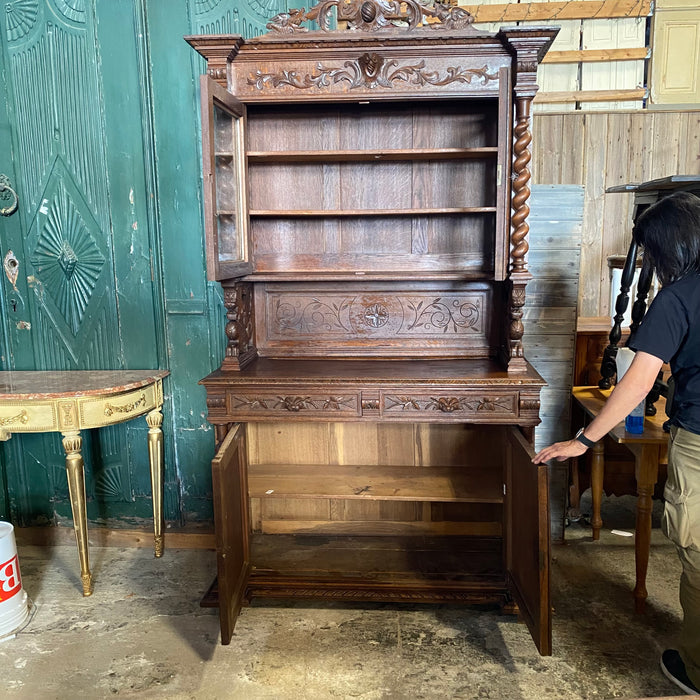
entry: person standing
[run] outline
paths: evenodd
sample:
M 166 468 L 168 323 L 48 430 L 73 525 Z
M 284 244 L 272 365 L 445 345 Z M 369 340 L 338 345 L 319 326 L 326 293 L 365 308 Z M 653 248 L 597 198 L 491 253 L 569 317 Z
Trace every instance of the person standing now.
M 670 430 L 668 475 L 664 491 L 665 506 L 661 525 L 665 535 L 675 544 L 682 566 L 680 596 L 683 618 L 678 650 L 666 649 L 661 656 L 661 669 L 668 678 L 689 695 L 700 695 L 700 198 L 684 191 L 666 197 L 644 211 L 635 223 L 633 237 L 652 266 L 662 286 L 629 344 L 636 353 L 632 364 L 614 389 L 598 416 L 573 439 L 547 446 L 532 459 L 534 463 L 578 457 L 621 421 L 647 396 L 664 362 L 670 363 L 675 390 L 672 398 L 667 402 L 668 426 Z

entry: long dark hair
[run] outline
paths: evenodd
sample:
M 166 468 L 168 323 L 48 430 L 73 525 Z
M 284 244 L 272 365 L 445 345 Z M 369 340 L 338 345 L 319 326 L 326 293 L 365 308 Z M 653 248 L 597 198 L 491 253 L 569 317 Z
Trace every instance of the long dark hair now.
M 700 272 L 700 198 L 688 192 L 677 192 L 664 198 L 644 211 L 636 221 L 633 231 L 634 240 L 644 248 L 644 254 L 652 265 L 662 285 L 666 285 L 690 274 Z

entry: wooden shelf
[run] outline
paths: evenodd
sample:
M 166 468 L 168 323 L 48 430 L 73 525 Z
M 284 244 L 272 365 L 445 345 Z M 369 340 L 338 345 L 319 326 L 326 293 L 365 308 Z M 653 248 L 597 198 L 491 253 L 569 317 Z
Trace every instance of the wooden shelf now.
M 503 478 L 500 470 L 492 468 L 456 467 L 349 466 L 287 465 L 250 465 L 248 479 L 250 496 L 262 498 L 324 498 L 435 502 L 488 503 L 502 503 Z
M 402 272 L 387 270 L 358 270 L 345 272 L 341 270 L 328 272 L 322 271 L 283 271 L 255 272 L 242 278 L 243 281 L 258 282 L 287 282 L 310 281 L 328 282 L 341 281 L 394 281 L 398 282 L 409 281 L 488 281 L 493 280 L 493 271 L 476 270 L 438 271 L 414 270 Z
M 502 520 L 440 521 L 394 521 L 382 519 L 377 521 L 365 520 L 328 520 L 274 519 L 266 518 L 262 525 L 262 534 L 294 535 L 371 536 L 405 536 L 416 537 L 421 536 L 440 537 L 444 536 L 455 537 L 502 537 Z M 492 504 L 492 508 L 501 507 Z
M 256 252 L 254 259 L 256 271 L 253 278 L 260 281 L 259 275 L 269 275 L 288 274 L 290 277 L 280 277 L 279 281 L 301 278 L 308 280 L 330 280 L 334 279 L 394 281 L 403 282 L 408 280 L 417 281 L 436 275 L 433 279 L 454 279 L 464 281 L 494 280 L 493 261 L 479 259 L 479 255 L 467 251 L 463 253 L 385 253 L 370 255 L 361 252 L 341 254 L 323 253 L 314 254 L 300 253 L 281 254 Z M 392 222 L 391 218 L 380 221 Z M 385 224 L 387 229 L 391 229 L 390 224 Z M 384 277 L 380 277 L 384 273 L 389 273 Z
M 376 217 L 381 216 L 394 217 L 440 215 L 471 214 L 496 213 L 496 207 L 487 207 L 432 208 L 402 209 L 363 209 L 341 210 L 249 210 L 249 217 L 268 218 L 272 217 L 281 218 L 314 217 L 338 218 L 343 217 Z M 217 211 L 217 215 L 233 215 L 234 211 Z
M 383 359 L 345 358 L 279 359 L 259 357 L 241 372 L 225 372 L 218 368 L 200 382 L 215 391 L 222 386 L 226 389 L 252 384 L 258 387 L 268 386 L 274 389 L 279 385 L 294 382 L 301 392 L 308 385 L 347 386 L 351 384 L 362 384 L 370 388 L 403 384 L 414 387 L 425 386 L 428 391 L 437 383 L 470 388 L 497 387 L 500 393 L 508 391 L 507 386 L 516 387 L 520 390 L 528 386 L 542 387 L 545 382 L 528 362 L 524 372 L 516 375 L 510 374 L 499 361 L 493 358 L 451 359 Z M 504 438 L 500 426 L 483 426 L 478 429 L 499 442 Z M 530 423 L 522 418 L 517 423 L 524 425 Z M 489 429 L 496 432 L 487 433 Z
M 283 163 L 300 162 L 304 163 L 323 162 L 363 162 L 386 161 L 412 161 L 492 158 L 498 156 L 498 147 L 487 147 L 474 148 L 402 149 L 372 150 L 333 150 L 301 151 L 251 151 L 247 153 L 248 163 Z
M 491 581 L 501 583 L 504 577 L 501 538 L 480 538 L 407 536 L 383 537 L 361 536 L 260 535 L 255 533 L 251 538 L 251 559 L 254 563 L 253 584 L 258 577 L 271 583 L 278 577 L 292 576 L 297 580 L 310 579 L 348 581 L 353 578 L 389 583 L 398 580 L 445 582 Z

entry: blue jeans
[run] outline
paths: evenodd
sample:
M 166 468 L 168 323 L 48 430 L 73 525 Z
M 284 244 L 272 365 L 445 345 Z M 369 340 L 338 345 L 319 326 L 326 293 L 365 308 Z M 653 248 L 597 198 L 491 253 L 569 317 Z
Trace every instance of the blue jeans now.
M 665 505 L 662 528 L 667 537 L 675 544 L 683 569 L 680 584 L 680 601 L 684 616 L 680 639 L 679 650 L 686 667 L 687 674 L 696 687 L 700 687 L 700 436 L 673 425 L 669 445 L 668 476 L 664 491 Z

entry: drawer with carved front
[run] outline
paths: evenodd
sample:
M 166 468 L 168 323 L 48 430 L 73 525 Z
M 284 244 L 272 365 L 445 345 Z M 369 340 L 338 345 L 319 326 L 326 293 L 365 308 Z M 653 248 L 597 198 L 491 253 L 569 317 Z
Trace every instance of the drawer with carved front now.
M 382 417 L 403 419 L 440 421 L 448 418 L 489 423 L 502 421 L 507 422 L 518 416 L 518 391 L 508 392 L 438 392 L 424 393 L 400 391 L 385 391 L 380 393 L 380 409 Z
M 316 392 L 300 392 L 287 392 L 283 391 L 271 393 L 255 392 L 235 393 L 230 391 L 227 395 L 227 413 L 234 416 L 239 420 L 247 418 L 255 420 L 268 418 L 291 417 L 309 417 L 337 419 L 361 416 L 359 393 L 349 392 L 326 393 Z

